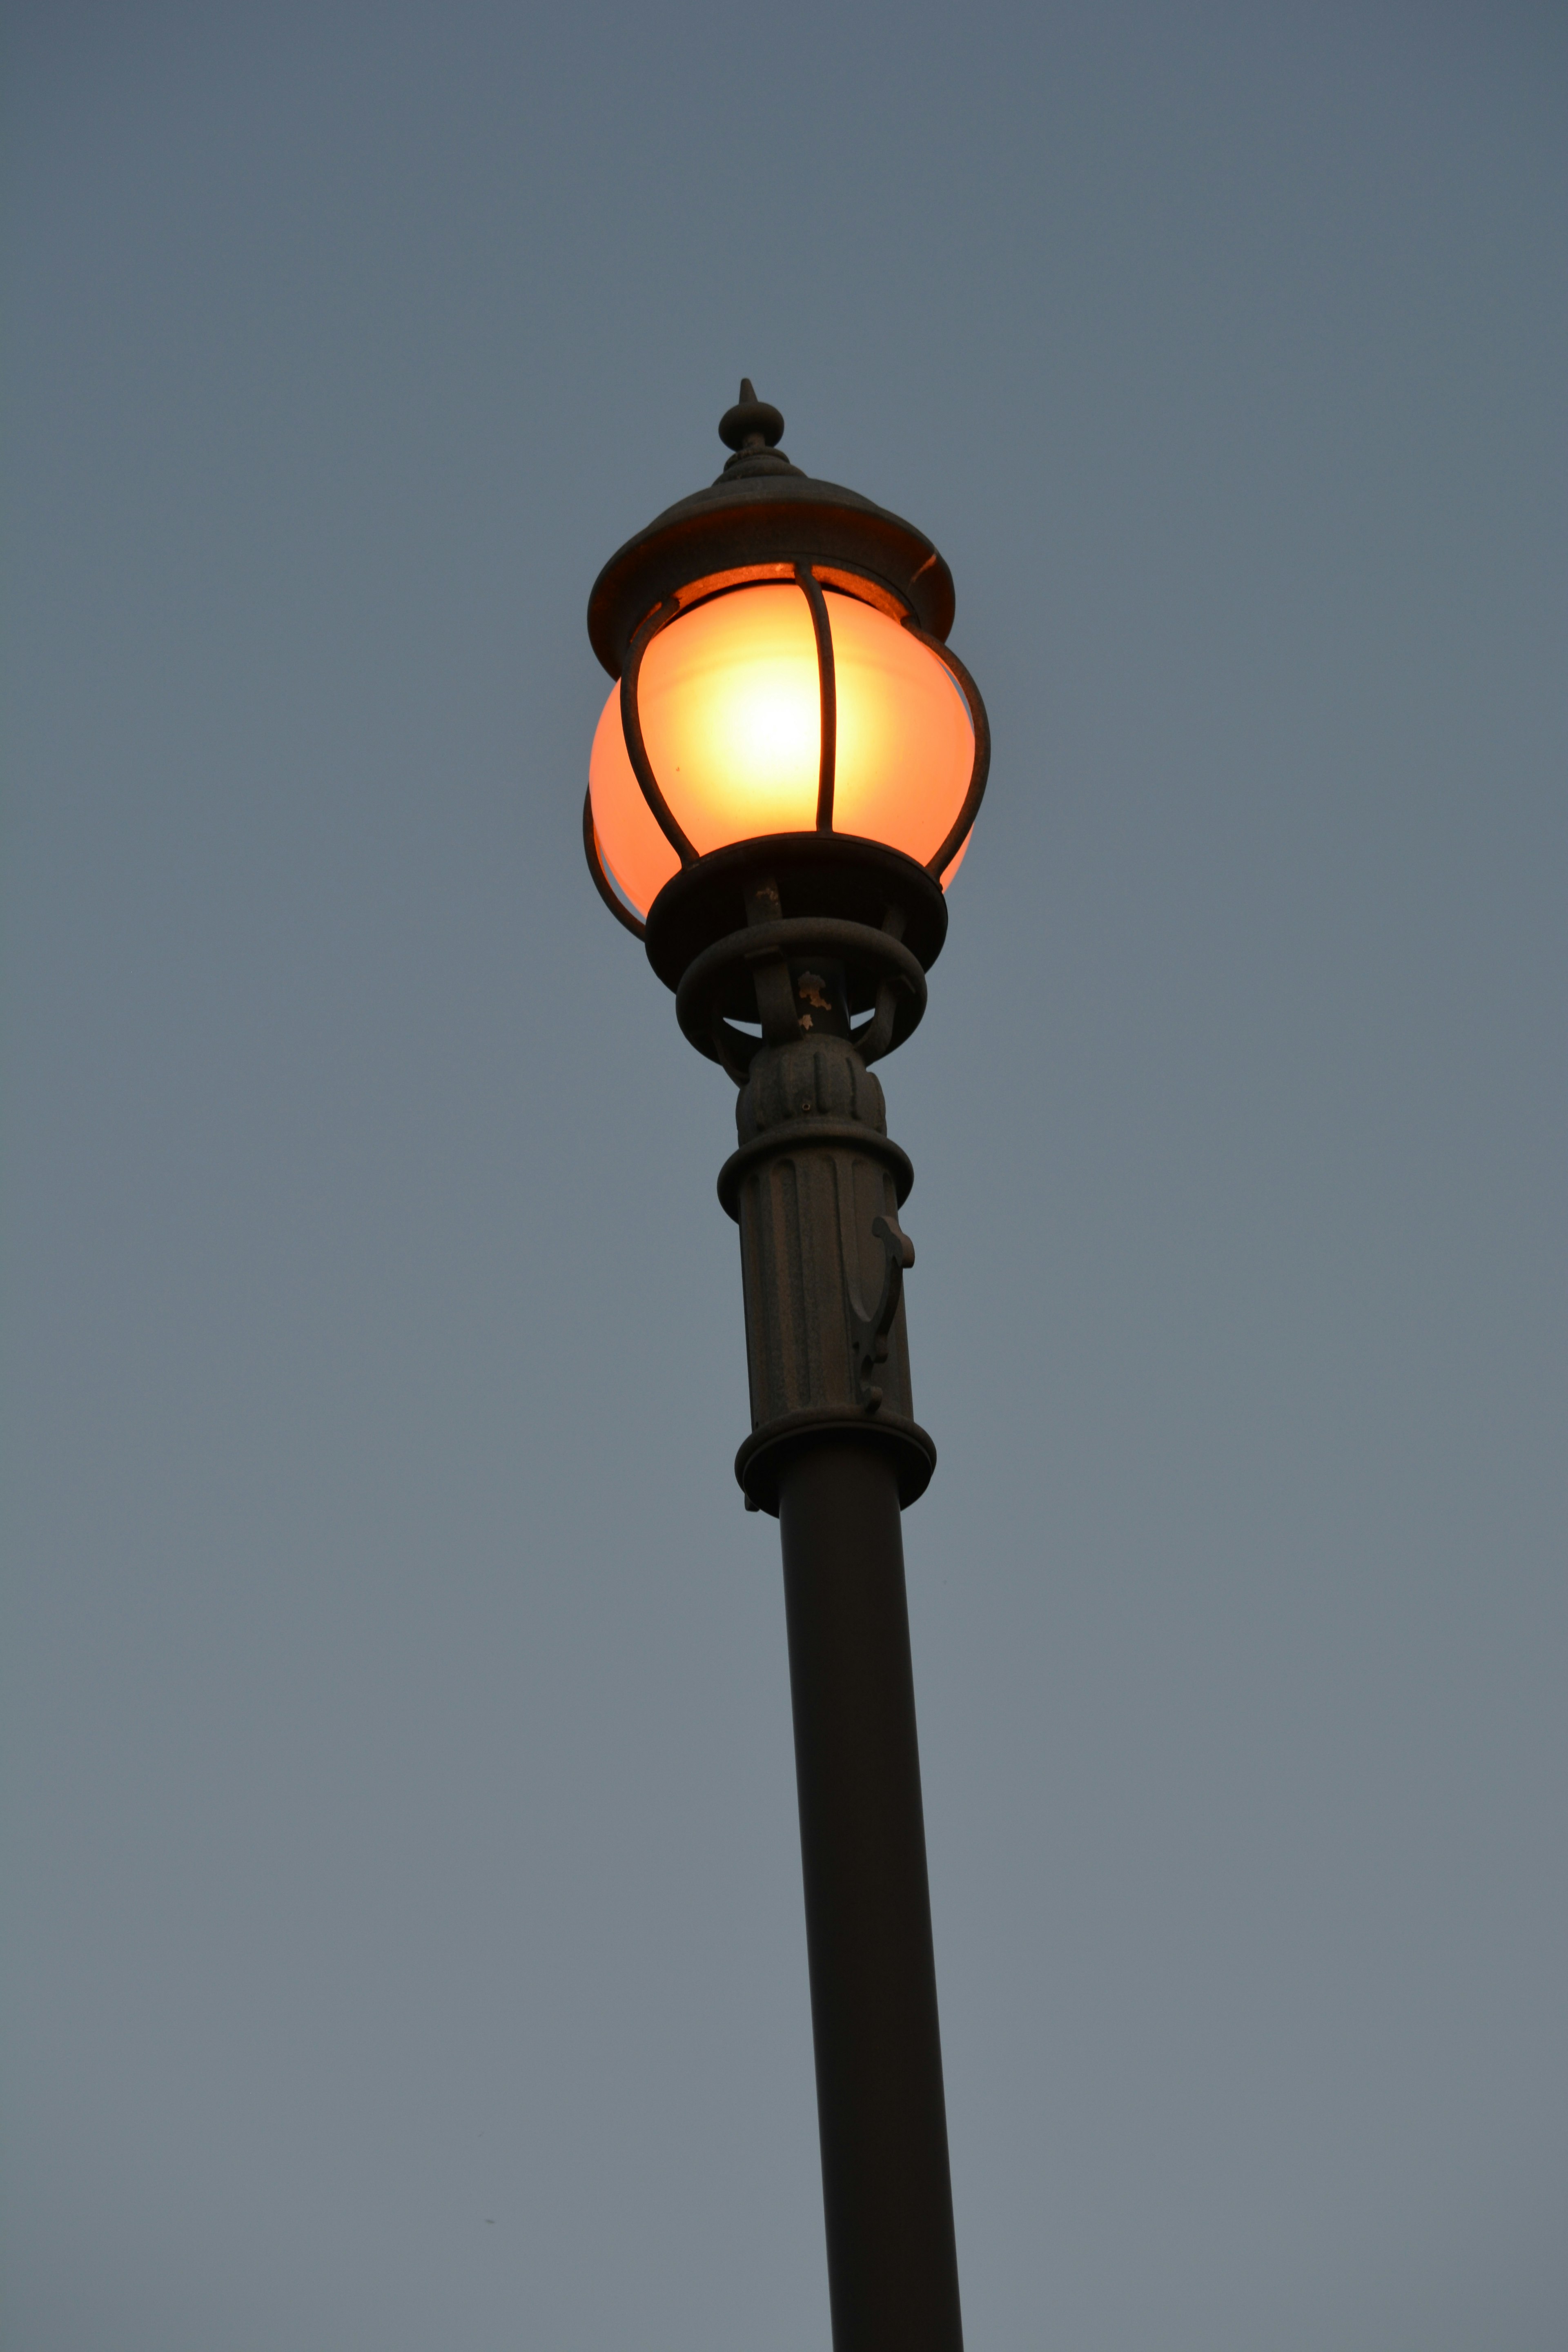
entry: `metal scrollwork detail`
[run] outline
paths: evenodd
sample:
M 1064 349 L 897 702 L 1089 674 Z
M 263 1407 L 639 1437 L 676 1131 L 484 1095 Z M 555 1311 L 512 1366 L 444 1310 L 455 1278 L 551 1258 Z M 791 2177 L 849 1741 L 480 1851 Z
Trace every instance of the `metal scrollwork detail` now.
M 883 1244 L 884 1267 L 880 1296 L 872 1316 L 861 1316 L 852 1297 L 849 1301 L 855 1383 L 857 1402 L 868 1413 L 877 1412 L 883 1401 L 883 1390 L 874 1383 L 873 1374 L 889 1358 L 889 1336 L 901 1303 L 903 1274 L 915 1264 L 914 1244 L 899 1226 L 896 1215 L 881 1214 L 874 1219 L 870 1232 Z

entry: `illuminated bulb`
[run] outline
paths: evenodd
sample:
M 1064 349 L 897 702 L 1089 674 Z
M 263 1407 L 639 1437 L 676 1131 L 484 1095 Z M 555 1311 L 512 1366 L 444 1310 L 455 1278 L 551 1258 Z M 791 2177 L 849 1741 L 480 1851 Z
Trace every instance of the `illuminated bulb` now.
M 700 855 L 758 835 L 815 830 L 820 771 L 820 690 L 814 631 L 805 594 L 794 584 L 764 584 L 717 595 L 670 624 L 648 646 L 638 681 L 638 710 L 650 765 L 671 812 Z M 884 613 L 831 590 L 826 595 L 834 648 L 837 712 L 834 831 L 880 840 L 923 865 L 938 851 L 959 814 L 972 771 L 975 747 L 969 711 L 949 670 L 932 653 Z M 679 864 L 640 792 L 625 749 L 618 684 L 609 695 L 595 732 L 589 770 L 594 822 L 603 862 L 640 916 Z M 942 877 L 944 887 L 962 858 L 962 849 Z

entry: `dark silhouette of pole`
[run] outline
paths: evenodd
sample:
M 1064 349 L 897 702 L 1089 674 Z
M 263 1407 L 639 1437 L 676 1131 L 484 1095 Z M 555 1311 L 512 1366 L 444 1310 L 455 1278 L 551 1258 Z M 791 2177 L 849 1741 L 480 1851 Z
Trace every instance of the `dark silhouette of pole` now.
M 749 1499 L 781 1519 L 834 2352 L 961 2352 L 962 2332 L 900 1516 L 930 1478 L 935 1447 L 912 1418 L 903 1285 L 915 1253 L 898 1219 L 913 1171 L 886 1133 L 882 1092 L 853 1039 L 842 970 L 831 958 L 790 956 L 778 944 L 780 892 L 766 879 L 749 897 L 752 984 L 764 1034 L 736 1101 L 740 1147 L 721 1177 L 721 1196 L 740 1223 L 753 1430 L 736 1464 Z
M 838 1438 L 798 1452 L 780 1474 L 780 1505 L 831 2305 L 835 2352 L 959 2352 L 962 2332 L 899 1496 L 895 1465 L 884 1451 Z

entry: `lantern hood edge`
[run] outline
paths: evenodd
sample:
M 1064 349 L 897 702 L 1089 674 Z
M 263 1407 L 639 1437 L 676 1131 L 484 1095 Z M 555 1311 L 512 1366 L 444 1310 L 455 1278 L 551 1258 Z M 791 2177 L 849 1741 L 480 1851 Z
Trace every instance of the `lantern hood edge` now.
M 672 505 L 622 546 L 603 567 L 590 595 L 587 616 L 589 640 L 603 667 L 613 678 L 620 676 L 631 638 L 645 617 L 667 599 L 701 580 L 761 565 L 821 564 L 859 575 L 889 591 L 930 636 L 945 643 L 954 618 L 955 594 L 951 571 L 932 542 L 903 519 L 847 488 L 775 465 L 751 474 L 734 474 Z

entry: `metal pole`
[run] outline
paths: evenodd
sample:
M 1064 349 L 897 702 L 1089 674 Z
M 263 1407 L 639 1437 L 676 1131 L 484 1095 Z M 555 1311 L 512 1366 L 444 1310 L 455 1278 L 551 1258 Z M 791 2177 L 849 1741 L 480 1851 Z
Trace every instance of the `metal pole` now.
M 752 978 L 763 1032 L 736 1102 L 738 1148 L 720 1177 L 720 1197 L 739 1223 L 753 1429 L 736 1462 L 749 1502 L 781 1517 L 834 2352 L 962 2352 L 962 2330 L 900 1510 L 925 1488 L 935 1448 L 913 1418 L 903 1286 L 915 1252 L 898 1218 L 913 1171 L 887 1132 L 882 1093 L 851 1035 L 843 969 L 819 956 L 809 964 L 777 947 L 779 892 L 765 880 L 751 895 Z
M 961 2352 L 962 2331 L 898 1486 L 896 1468 L 884 1450 L 837 1438 L 797 1452 L 780 1471 L 779 1488 L 834 2352 Z

